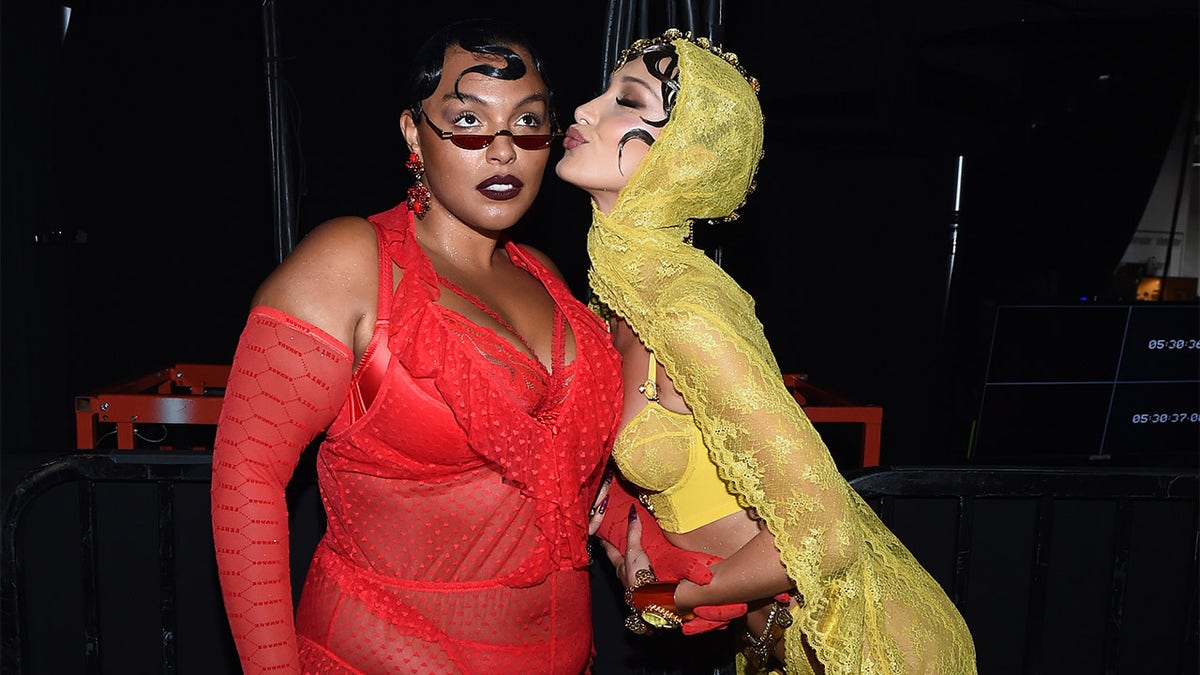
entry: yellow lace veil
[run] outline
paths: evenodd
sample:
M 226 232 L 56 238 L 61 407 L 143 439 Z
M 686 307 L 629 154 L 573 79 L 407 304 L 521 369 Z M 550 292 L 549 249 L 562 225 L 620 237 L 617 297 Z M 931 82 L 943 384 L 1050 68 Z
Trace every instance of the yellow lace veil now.
M 732 57 L 674 30 L 655 40 L 672 42 L 678 55 L 680 89 L 670 119 L 607 214 L 595 208 L 588 236 L 589 280 L 596 299 L 624 318 L 664 367 L 691 408 L 719 473 L 745 508 L 752 508 L 775 536 L 783 563 L 804 601 L 794 618 L 829 673 L 901 673 L 928 667 L 943 673 L 974 673 L 974 650 L 966 626 L 944 592 L 841 477 L 824 443 L 786 388 L 749 294 L 689 241 L 690 220 L 728 218 L 745 200 L 763 150 L 763 118 L 756 89 Z M 789 673 L 811 673 L 795 630 L 786 632 Z

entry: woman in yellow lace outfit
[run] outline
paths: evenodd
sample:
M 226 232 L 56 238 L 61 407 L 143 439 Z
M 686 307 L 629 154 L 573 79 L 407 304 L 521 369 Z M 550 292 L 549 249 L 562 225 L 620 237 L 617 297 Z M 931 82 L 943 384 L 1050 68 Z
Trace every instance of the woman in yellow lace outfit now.
M 975 651 L 969 630 L 946 594 L 841 476 L 822 440 L 786 388 L 755 311 L 753 299 L 691 242 L 692 221 L 730 218 L 750 191 L 763 147 L 763 120 L 755 82 L 732 55 L 673 30 L 657 38 L 639 40 L 621 56 L 607 92 L 577 108 L 556 173 L 592 196 L 593 220 L 588 234 L 589 280 L 602 311 L 609 311 L 614 342 L 623 357 L 625 400 L 621 434 L 613 457 L 673 546 L 723 557 L 710 568 L 711 578 L 637 588 L 654 579 L 634 555 L 642 524 L 635 520 L 629 530 L 629 559 L 606 546 L 642 616 L 674 628 L 710 606 L 747 602 L 747 649 L 737 659 L 742 672 L 784 668 L 789 675 L 813 673 L 975 673 Z M 649 588 L 661 594 L 647 601 Z

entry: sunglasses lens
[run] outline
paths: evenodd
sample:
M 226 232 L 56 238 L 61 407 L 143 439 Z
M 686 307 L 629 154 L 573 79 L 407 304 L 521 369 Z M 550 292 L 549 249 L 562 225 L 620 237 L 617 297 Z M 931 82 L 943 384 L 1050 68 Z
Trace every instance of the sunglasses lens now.
M 514 135 L 512 138 L 515 145 L 524 150 L 536 150 L 548 147 L 552 139 L 552 135 Z
M 501 132 L 495 135 L 484 135 L 454 134 L 446 137 L 457 147 L 469 150 L 480 150 L 489 146 L 498 135 L 507 135 L 517 147 L 524 150 L 535 150 L 547 148 L 553 139 L 553 135 L 515 135 L 508 132 Z
M 479 150 L 489 146 L 494 137 L 489 135 L 471 135 L 455 134 L 448 137 L 452 143 L 459 148 L 470 150 Z
M 525 150 L 536 150 L 548 147 L 556 134 L 544 134 L 516 135 L 506 129 L 492 135 L 462 134 L 455 134 L 443 131 L 436 126 L 429 117 L 427 113 L 421 113 L 429 127 L 443 139 L 448 139 L 457 147 L 468 150 L 480 150 L 489 146 L 498 135 L 507 135 L 518 148 Z

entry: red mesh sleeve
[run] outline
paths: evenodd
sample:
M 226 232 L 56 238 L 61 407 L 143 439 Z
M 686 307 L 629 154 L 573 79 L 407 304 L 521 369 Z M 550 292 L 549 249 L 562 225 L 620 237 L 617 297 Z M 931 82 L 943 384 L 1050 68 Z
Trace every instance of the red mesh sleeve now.
M 211 491 L 211 513 L 219 578 L 226 611 L 245 674 L 269 672 L 299 673 L 290 579 L 288 516 L 284 492 L 303 450 L 334 418 L 348 394 L 353 358 L 344 345 L 317 329 L 272 308 L 257 307 L 251 312 L 235 353 L 216 434 Z

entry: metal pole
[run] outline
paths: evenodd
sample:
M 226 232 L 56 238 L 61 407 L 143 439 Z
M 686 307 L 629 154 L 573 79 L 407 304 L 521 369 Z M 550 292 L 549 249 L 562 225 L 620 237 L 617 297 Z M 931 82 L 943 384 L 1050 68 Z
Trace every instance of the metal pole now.
M 1190 102 L 1195 100 L 1196 93 L 1194 80 L 1187 98 L 1189 102 L 1185 107 L 1185 114 L 1188 119 L 1184 126 L 1183 140 L 1180 159 L 1178 180 L 1175 195 L 1167 242 L 1167 246 L 1160 285 L 1159 301 L 1163 299 L 1170 270 L 1174 241 L 1177 231 L 1181 205 L 1194 143 L 1196 118 L 1193 112 L 1195 106 Z
M 291 251 L 295 244 L 296 232 L 292 186 L 290 152 L 287 138 L 286 117 L 282 109 L 279 79 L 278 11 L 274 0 L 263 0 L 262 13 L 264 36 L 264 61 L 267 96 L 274 206 L 273 210 L 275 234 L 276 262 L 281 263 Z
M 716 44 L 723 46 L 724 38 L 724 4 L 723 0 L 707 0 L 705 16 L 706 29 L 708 38 Z
M 946 279 L 942 319 L 944 326 L 948 314 L 952 279 L 954 269 L 957 246 L 957 239 L 960 222 L 961 193 L 964 163 L 964 155 L 957 155 L 955 188 L 954 193 L 954 204 L 950 230 L 950 248 Z

